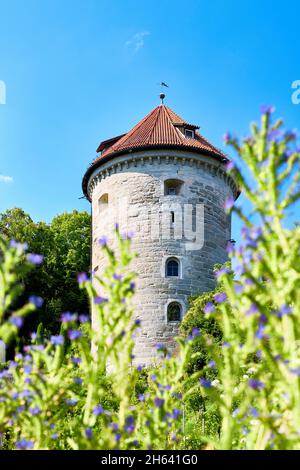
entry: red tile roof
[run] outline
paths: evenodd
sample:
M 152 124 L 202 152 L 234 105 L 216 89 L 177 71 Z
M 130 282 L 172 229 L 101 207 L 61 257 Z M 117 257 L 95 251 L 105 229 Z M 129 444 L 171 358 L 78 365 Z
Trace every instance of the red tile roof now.
M 168 107 L 162 104 L 155 108 L 126 134 L 101 142 L 97 149 L 97 152 L 102 151 L 102 153 L 94 160 L 84 176 L 83 183 L 83 188 L 85 195 L 87 187 L 88 178 L 94 169 L 103 162 L 120 154 L 130 151 L 135 151 L 159 148 L 173 148 L 192 151 L 210 155 L 222 161 L 228 161 L 227 157 L 219 150 L 207 141 L 201 134 L 196 131 L 198 127 L 186 122 Z M 184 128 L 190 129 L 194 130 L 194 138 L 186 138 L 184 132 Z

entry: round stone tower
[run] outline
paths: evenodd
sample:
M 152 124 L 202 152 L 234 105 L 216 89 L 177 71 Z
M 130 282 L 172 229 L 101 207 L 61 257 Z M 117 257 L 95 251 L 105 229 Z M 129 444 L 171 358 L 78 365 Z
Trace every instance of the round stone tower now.
M 98 240 L 102 235 L 108 236 L 110 244 L 115 245 L 114 224 L 119 223 L 120 231 L 133 232 L 133 248 L 138 254 L 131 268 L 138 274 L 135 299 L 135 314 L 141 321 L 141 328 L 136 338 L 135 361 L 140 364 L 150 364 L 155 358 L 155 344 L 164 342 L 168 348 L 173 348 L 180 321 L 188 308 L 188 299 L 192 295 L 213 289 L 215 282 L 213 272 L 213 264 L 227 261 L 226 246 L 231 237 L 231 217 L 225 213 L 224 204 L 226 198 L 239 196 L 235 181 L 225 172 L 227 157 L 197 132 L 198 127 L 186 122 L 163 103 L 152 111 L 126 134 L 101 142 L 97 150 L 100 154 L 91 164 L 83 177 L 83 192 L 92 204 L 92 269 L 100 275 L 105 263 Z

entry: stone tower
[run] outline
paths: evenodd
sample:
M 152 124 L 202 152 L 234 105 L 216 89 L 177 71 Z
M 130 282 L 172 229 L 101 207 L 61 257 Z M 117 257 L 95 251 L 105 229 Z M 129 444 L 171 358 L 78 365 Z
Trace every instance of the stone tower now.
M 210 143 L 197 131 L 198 127 L 186 122 L 163 103 L 153 110 L 127 133 L 101 142 L 97 150 L 100 154 L 91 164 L 83 177 L 83 192 L 92 204 L 92 269 L 100 274 L 105 262 L 98 241 L 99 236 L 107 235 L 111 243 L 115 244 L 114 225 L 117 221 L 121 229 L 134 232 L 133 249 L 139 254 L 132 267 L 138 275 L 135 299 L 137 317 L 141 319 L 141 329 L 136 338 L 135 359 L 138 364 L 150 364 L 155 357 L 155 344 L 164 343 L 170 348 L 174 347 L 173 337 L 177 335 L 179 324 L 188 306 L 188 299 L 190 295 L 210 290 L 214 287 L 213 265 L 227 261 L 226 245 L 231 236 L 231 220 L 223 208 L 226 197 L 238 197 L 238 191 L 234 181 L 226 172 L 225 164 L 228 160 L 224 154 Z

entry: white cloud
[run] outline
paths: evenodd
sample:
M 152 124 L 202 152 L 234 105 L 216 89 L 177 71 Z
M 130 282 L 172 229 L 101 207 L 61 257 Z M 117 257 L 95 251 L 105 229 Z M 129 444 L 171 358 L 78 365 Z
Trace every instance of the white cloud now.
M 12 183 L 13 181 L 13 177 L 0 174 L 0 182 L 5 183 Z
M 145 41 L 144 40 L 145 36 L 151 35 L 150 34 L 150 33 L 146 31 L 142 31 L 144 32 L 139 32 L 133 35 L 130 39 L 126 41 L 125 45 L 127 48 L 131 48 L 133 51 L 133 53 L 137 53 L 144 45 Z

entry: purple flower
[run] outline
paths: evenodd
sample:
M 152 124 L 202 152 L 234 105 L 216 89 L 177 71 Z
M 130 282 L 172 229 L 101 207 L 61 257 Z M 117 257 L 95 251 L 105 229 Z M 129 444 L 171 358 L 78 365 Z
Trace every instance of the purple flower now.
M 263 340 L 266 339 L 266 336 L 264 332 L 265 328 L 265 326 L 261 324 L 260 324 L 255 334 L 255 338 L 259 340 Z
M 85 435 L 87 439 L 92 439 L 93 435 L 93 433 L 92 429 L 88 427 L 88 428 L 85 429 Z
M 69 312 L 65 312 L 63 313 L 62 313 L 61 317 L 61 321 L 64 323 L 73 322 L 71 321 L 76 321 L 77 319 L 77 315 L 75 314 L 73 314 Z
M 278 310 L 278 317 L 281 318 L 285 315 L 291 314 L 292 311 L 290 307 L 286 304 L 282 305 Z
M 11 323 L 18 328 L 21 328 L 24 322 L 24 319 L 22 317 L 18 316 L 14 316 L 10 318 L 10 323 Z
M 274 106 L 266 105 L 261 105 L 260 110 L 261 114 L 269 114 L 274 113 L 275 109 L 275 107 Z
M 139 394 L 138 399 L 140 400 L 138 401 L 144 402 L 145 400 L 145 395 L 143 394 Z
M 40 265 L 43 261 L 43 256 L 38 254 L 30 253 L 28 253 L 26 258 L 28 259 L 26 260 L 35 265 Z
M 214 360 L 210 360 L 212 361 L 209 361 L 207 365 L 208 365 L 209 368 L 215 369 L 216 367 L 216 362 Z
M 81 358 L 79 357 L 72 357 L 71 360 L 74 365 L 79 365 L 81 362 Z
M 300 367 L 292 369 L 290 369 L 290 372 L 295 375 L 300 376 Z
M 94 299 L 94 304 L 100 304 L 104 303 L 108 301 L 108 298 L 100 296 L 96 296 Z
M 204 311 L 205 314 L 208 314 L 214 312 L 215 308 L 212 302 L 208 302 L 204 307 L 203 311 Z
M 212 385 L 211 382 L 203 377 L 201 377 L 199 383 L 200 381 L 200 385 L 204 388 L 211 388 Z
M 253 407 L 251 407 L 249 411 L 249 413 L 252 417 L 257 418 L 259 417 L 259 413 L 257 409 Z
M 24 371 L 26 374 L 30 374 L 32 371 L 32 366 L 27 364 L 25 365 L 24 366 Z
M 229 255 L 230 254 L 234 253 L 235 249 L 235 246 L 233 242 L 229 241 L 228 242 L 226 246 L 226 251 Z
M 37 296 L 30 296 L 29 298 L 29 302 L 34 305 L 34 306 L 38 308 L 42 307 L 42 306 L 44 302 L 44 301 L 41 297 Z
M 144 369 L 144 365 L 140 365 L 142 364 L 138 365 L 136 369 L 137 369 L 138 372 L 140 372 Z
M 66 404 L 70 406 L 75 406 L 77 404 L 78 400 L 76 399 L 66 399 Z
M 244 290 L 242 285 L 238 284 L 234 284 L 234 290 L 236 294 L 241 294 L 243 291 Z
M 83 314 L 79 315 L 79 322 L 81 323 L 85 323 L 89 322 L 89 317 L 86 315 Z
M 217 278 L 218 279 L 225 274 L 229 273 L 229 269 L 226 267 L 222 267 L 222 268 L 216 271 L 214 272 L 216 273 L 214 273 Z
M 77 280 L 79 284 L 81 284 L 88 281 L 89 280 L 88 275 L 84 272 L 82 272 L 77 275 Z
M 51 435 L 51 439 L 54 440 L 58 439 L 58 433 L 54 433 Z
M 230 196 L 225 200 L 224 207 L 226 212 L 229 212 L 232 208 L 234 206 L 234 202 L 235 202 L 233 197 L 231 196 Z
M 280 138 L 282 138 L 282 131 L 281 131 L 278 129 L 274 129 L 270 131 L 267 137 L 267 141 L 270 142 L 272 141 L 279 142 Z
M 52 343 L 50 344 L 57 345 L 63 345 L 64 343 L 64 337 L 61 335 L 57 335 L 55 336 L 51 336 L 50 342 Z
M 199 329 L 195 327 L 193 327 L 192 332 L 192 338 L 193 338 L 197 337 L 201 335 L 201 333 Z
M 230 343 L 228 341 L 224 341 L 221 346 L 224 348 L 229 347 L 230 347 Z
M 24 450 L 29 449 L 33 449 L 34 445 L 35 444 L 31 441 L 24 439 L 22 439 L 16 442 L 16 448 L 19 449 Z
M 130 290 L 134 291 L 133 290 L 135 289 L 136 285 L 134 281 L 131 281 L 130 284 Z
M 262 358 L 262 351 L 261 350 L 257 350 L 255 355 L 256 355 L 257 358 L 260 359 Z
M 125 432 L 132 433 L 134 431 L 135 427 L 135 421 L 133 416 L 128 416 L 125 421 L 124 430 Z
M 223 139 L 225 143 L 226 144 L 227 144 L 233 139 L 232 135 L 228 132 L 226 132 L 223 137 Z
M 249 308 L 246 312 L 246 315 L 252 315 L 258 313 L 259 310 L 258 309 L 257 305 L 253 303 L 254 304 L 251 304 Z
M 225 166 L 225 167 L 227 171 L 231 171 L 231 170 L 235 169 L 235 163 L 231 160 L 232 161 L 228 161 Z
M 181 414 L 181 413 L 180 409 L 173 409 L 172 412 L 171 416 L 174 420 L 179 418 Z
M 113 279 L 120 281 L 122 280 L 123 276 L 120 274 L 114 273 L 113 275 Z
M 75 384 L 80 385 L 82 385 L 83 381 L 80 377 L 74 377 L 74 379 L 73 379 Z
M 161 398 L 157 397 L 154 400 L 154 405 L 159 408 L 161 408 L 164 404 L 165 400 Z
M 150 380 L 152 381 L 156 381 L 157 380 L 157 376 L 155 374 L 151 374 L 153 375 L 150 375 Z
M 106 236 L 101 236 L 98 241 L 98 242 L 102 247 L 106 246 L 108 241 L 108 237 Z
M 75 340 L 79 339 L 82 335 L 82 331 L 78 330 L 69 330 L 68 332 L 68 336 L 70 340 Z
M 214 300 L 218 303 L 223 303 L 225 300 L 226 302 L 227 296 L 225 292 L 220 292 L 222 293 L 218 293 L 214 295 Z
M 256 227 L 256 226 L 252 228 L 250 232 L 250 237 L 251 235 L 252 240 L 256 240 L 262 236 L 263 232 L 261 227 Z
M 33 407 L 29 409 L 29 413 L 30 412 L 32 416 L 36 416 L 40 414 L 41 413 L 41 409 L 38 407 Z
M 254 390 L 260 390 L 264 388 L 265 386 L 265 384 L 259 380 L 257 380 L 252 378 L 248 380 L 248 386 Z
M 38 336 L 36 332 L 32 332 L 30 336 L 33 341 L 37 339 Z
M 96 405 L 98 406 L 95 406 L 93 410 L 93 414 L 96 416 L 100 415 L 104 413 L 104 410 L 102 406 L 100 405 Z
M 20 250 L 22 251 L 26 251 L 28 248 L 28 244 L 26 242 L 24 243 L 17 242 L 16 240 L 11 240 L 10 242 L 10 246 L 11 248 L 15 248 Z
M 133 238 L 134 234 L 134 233 L 130 231 L 128 232 L 123 232 L 122 234 L 122 238 L 125 240 L 131 240 Z
M 136 319 L 134 323 L 135 323 L 136 326 L 140 326 L 141 324 L 141 320 L 140 319 Z

